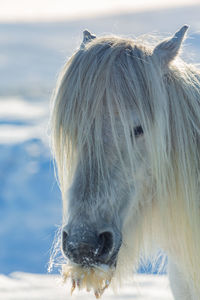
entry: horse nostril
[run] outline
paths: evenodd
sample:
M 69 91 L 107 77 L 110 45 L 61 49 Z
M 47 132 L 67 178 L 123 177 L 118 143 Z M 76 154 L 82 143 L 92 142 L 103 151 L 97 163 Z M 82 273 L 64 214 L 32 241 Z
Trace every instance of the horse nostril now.
M 96 255 L 96 250 L 98 247 L 98 243 L 97 236 L 95 231 L 89 231 L 85 226 L 84 229 L 80 227 L 69 229 L 65 227 L 62 231 L 62 235 L 61 239 L 62 243 L 62 250 L 64 257 L 75 263 L 83 265 L 87 265 L 93 261 L 94 263 L 94 259 Z
M 99 243 L 98 256 L 101 258 L 106 257 L 108 256 L 110 251 L 112 250 L 113 246 L 113 234 L 110 232 L 102 232 L 99 236 Z

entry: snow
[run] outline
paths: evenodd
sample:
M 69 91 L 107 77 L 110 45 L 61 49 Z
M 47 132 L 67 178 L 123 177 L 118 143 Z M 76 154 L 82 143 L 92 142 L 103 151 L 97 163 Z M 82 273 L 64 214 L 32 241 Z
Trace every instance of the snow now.
M 0 143 L 4 144 L 9 143 L 18 143 L 33 138 L 33 137 L 43 139 L 41 138 L 47 139 L 47 134 L 46 132 L 47 128 L 48 108 L 49 104 L 44 101 L 41 103 L 31 103 L 24 100 L 18 97 L 7 97 L 1 98 L 0 96 L 0 108 L 1 106 L 0 115 Z
M 62 284 L 59 277 L 54 275 L 44 275 L 24 273 L 17 273 L 12 273 L 10 276 L 0 275 L 0 299 L 9 300 L 13 299 L 14 300 L 41 300 L 45 299 L 52 300 L 63 300 L 72 299 L 76 300 L 80 299 L 85 300 L 95 299 L 94 295 L 86 293 L 85 291 L 75 291 L 72 297 L 70 294 L 71 286 Z M 128 299 L 147 300 L 171 300 L 173 299 L 166 276 L 150 275 L 135 275 L 133 283 L 126 284 L 126 285 L 115 293 L 110 289 L 107 290 L 101 298 L 105 300 L 111 300 L 115 299 L 122 300 Z
M 63 20 L 75 18 L 97 16 L 97 15 L 119 13 L 133 11 L 140 11 L 148 9 L 157 9 L 178 6 L 182 5 L 186 5 L 199 4 L 198 0 L 190 0 L 190 3 L 186 0 L 133 0 L 135 1 L 129 0 L 103 0 L 99 1 L 87 0 L 84 1 L 80 0 L 76 0 L 72 1 L 66 5 L 66 0 L 44 0 L 42 1 L 38 0 L 30 1 L 23 0 L 19 0 L 15 2 L 12 0 L 0 0 L 0 4 L 2 9 L 0 11 L 0 20 L 8 22 L 9 21 L 25 21 L 52 20 L 57 20 L 62 18 Z

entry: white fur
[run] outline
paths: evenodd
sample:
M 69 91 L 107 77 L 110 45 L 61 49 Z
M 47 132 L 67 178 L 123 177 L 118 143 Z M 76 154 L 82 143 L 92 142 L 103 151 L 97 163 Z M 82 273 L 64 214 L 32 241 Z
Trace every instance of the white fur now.
M 80 190 L 87 185 L 87 193 L 94 203 L 90 208 L 90 218 L 96 218 L 95 211 L 109 211 L 110 217 L 114 217 L 123 235 L 123 242 L 119 253 L 116 274 L 116 281 L 132 273 L 133 268 L 137 268 L 141 254 L 146 257 L 161 247 L 179 267 L 171 268 L 173 274 L 180 273 L 180 282 L 184 282 L 184 290 L 181 284 L 172 284 L 180 290 L 174 292 L 175 299 L 200 299 L 200 181 L 199 171 L 200 163 L 200 70 L 174 57 L 178 54 L 186 29 L 180 30 L 176 37 L 154 47 L 145 42 L 117 37 L 106 37 L 94 38 L 75 53 L 65 66 L 59 78 L 53 99 L 52 120 L 52 144 L 57 166 L 59 180 L 63 198 L 63 224 L 67 218 L 75 218 L 77 212 L 86 209 L 81 201 L 74 206 L 72 199 L 78 190 L 76 180 L 77 175 L 82 176 Z M 119 211 L 120 199 L 123 189 L 123 195 L 132 200 L 124 204 L 123 214 Z M 138 138 L 134 137 L 134 128 L 141 124 L 145 135 Z M 68 200 L 66 202 L 67 192 L 70 185 L 74 186 Z M 179 277 L 170 276 L 172 283 Z M 111 173 L 116 175 L 112 182 Z

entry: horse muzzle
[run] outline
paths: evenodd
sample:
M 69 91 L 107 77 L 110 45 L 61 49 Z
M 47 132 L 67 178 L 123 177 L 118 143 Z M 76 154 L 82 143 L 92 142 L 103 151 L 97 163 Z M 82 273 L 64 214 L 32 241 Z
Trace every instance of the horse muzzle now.
M 75 263 L 84 267 L 92 267 L 90 266 L 105 264 L 111 267 L 116 266 L 117 258 L 118 253 L 122 242 L 121 234 L 116 228 L 112 229 L 108 228 L 103 228 L 105 230 L 97 231 L 93 225 L 81 224 L 77 226 L 72 226 L 68 225 L 63 227 L 62 234 L 62 251 L 65 257 L 69 259 L 71 262 Z

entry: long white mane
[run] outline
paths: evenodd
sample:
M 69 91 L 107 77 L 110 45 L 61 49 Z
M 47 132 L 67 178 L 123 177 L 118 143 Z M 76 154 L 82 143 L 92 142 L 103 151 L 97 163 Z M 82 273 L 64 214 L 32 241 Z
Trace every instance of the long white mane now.
M 103 180 L 105 184 L 104 190 L 110 190 L 106 183 L 107 170 L 109 162 L 104 151 L 103 140 L 105 123 L 109 122 L 115 148 L 119 161 L 119 166 L 123 171 L 122 180 L 134 180 L 139 175 L 135 173 L 137 158 L 140 154 L 135 141 L 133 129 L 139 124 L 131 124 L 130 111 L 135 111 L 143 129 L 147 155 L 143 160 L 145 171 L 141 170 L 142 182 L 135 195 L 139 198 L 138 215 L 138 226 L 135 220 L 131 220 L 132 215 L 128 216 L 124 226 L 123 240 L 124 244 L 129 243 L 129 247 L 122 247 L 119 256 L 118 270 L 125 273 L 132 262 L 137 266 L 140 252 L 147 252 L 156 244 L 176 258 L 188 278 L 199 290 L 200 274 L 200 154 L 200 73 L 193 65 L 185 64 L 180 58 L 175 59 L 164 71 L 159 60 L 153 54 L 153 46 L 140 41 L 124 38 L 107 36 L 94 39 L 84 48 L 78 50 L 69 60 L 64 67 L 57 84 L 53 99 L 53 105 L 51 122 L 52 130 L 52 142 L 64 204 L 64 217 L 66 209 L 66 193 L 77 165 L 77 160 L 83 160 L 82 154 L 85 146 L 88 150 L 88 161 L 91 171 L 91 176 L 95 175 L 91 157 L 95 152 L 97 175 L 97 184 Z M 124 159 L 119 150 L 119 143 L 118 122 L 120 123 L 126 141 L 125 145 L 126 155 L 130 163 L 132 172 L 127 173 L 124 163 Z M 132 234 L 134 228 L 134 241 Z

